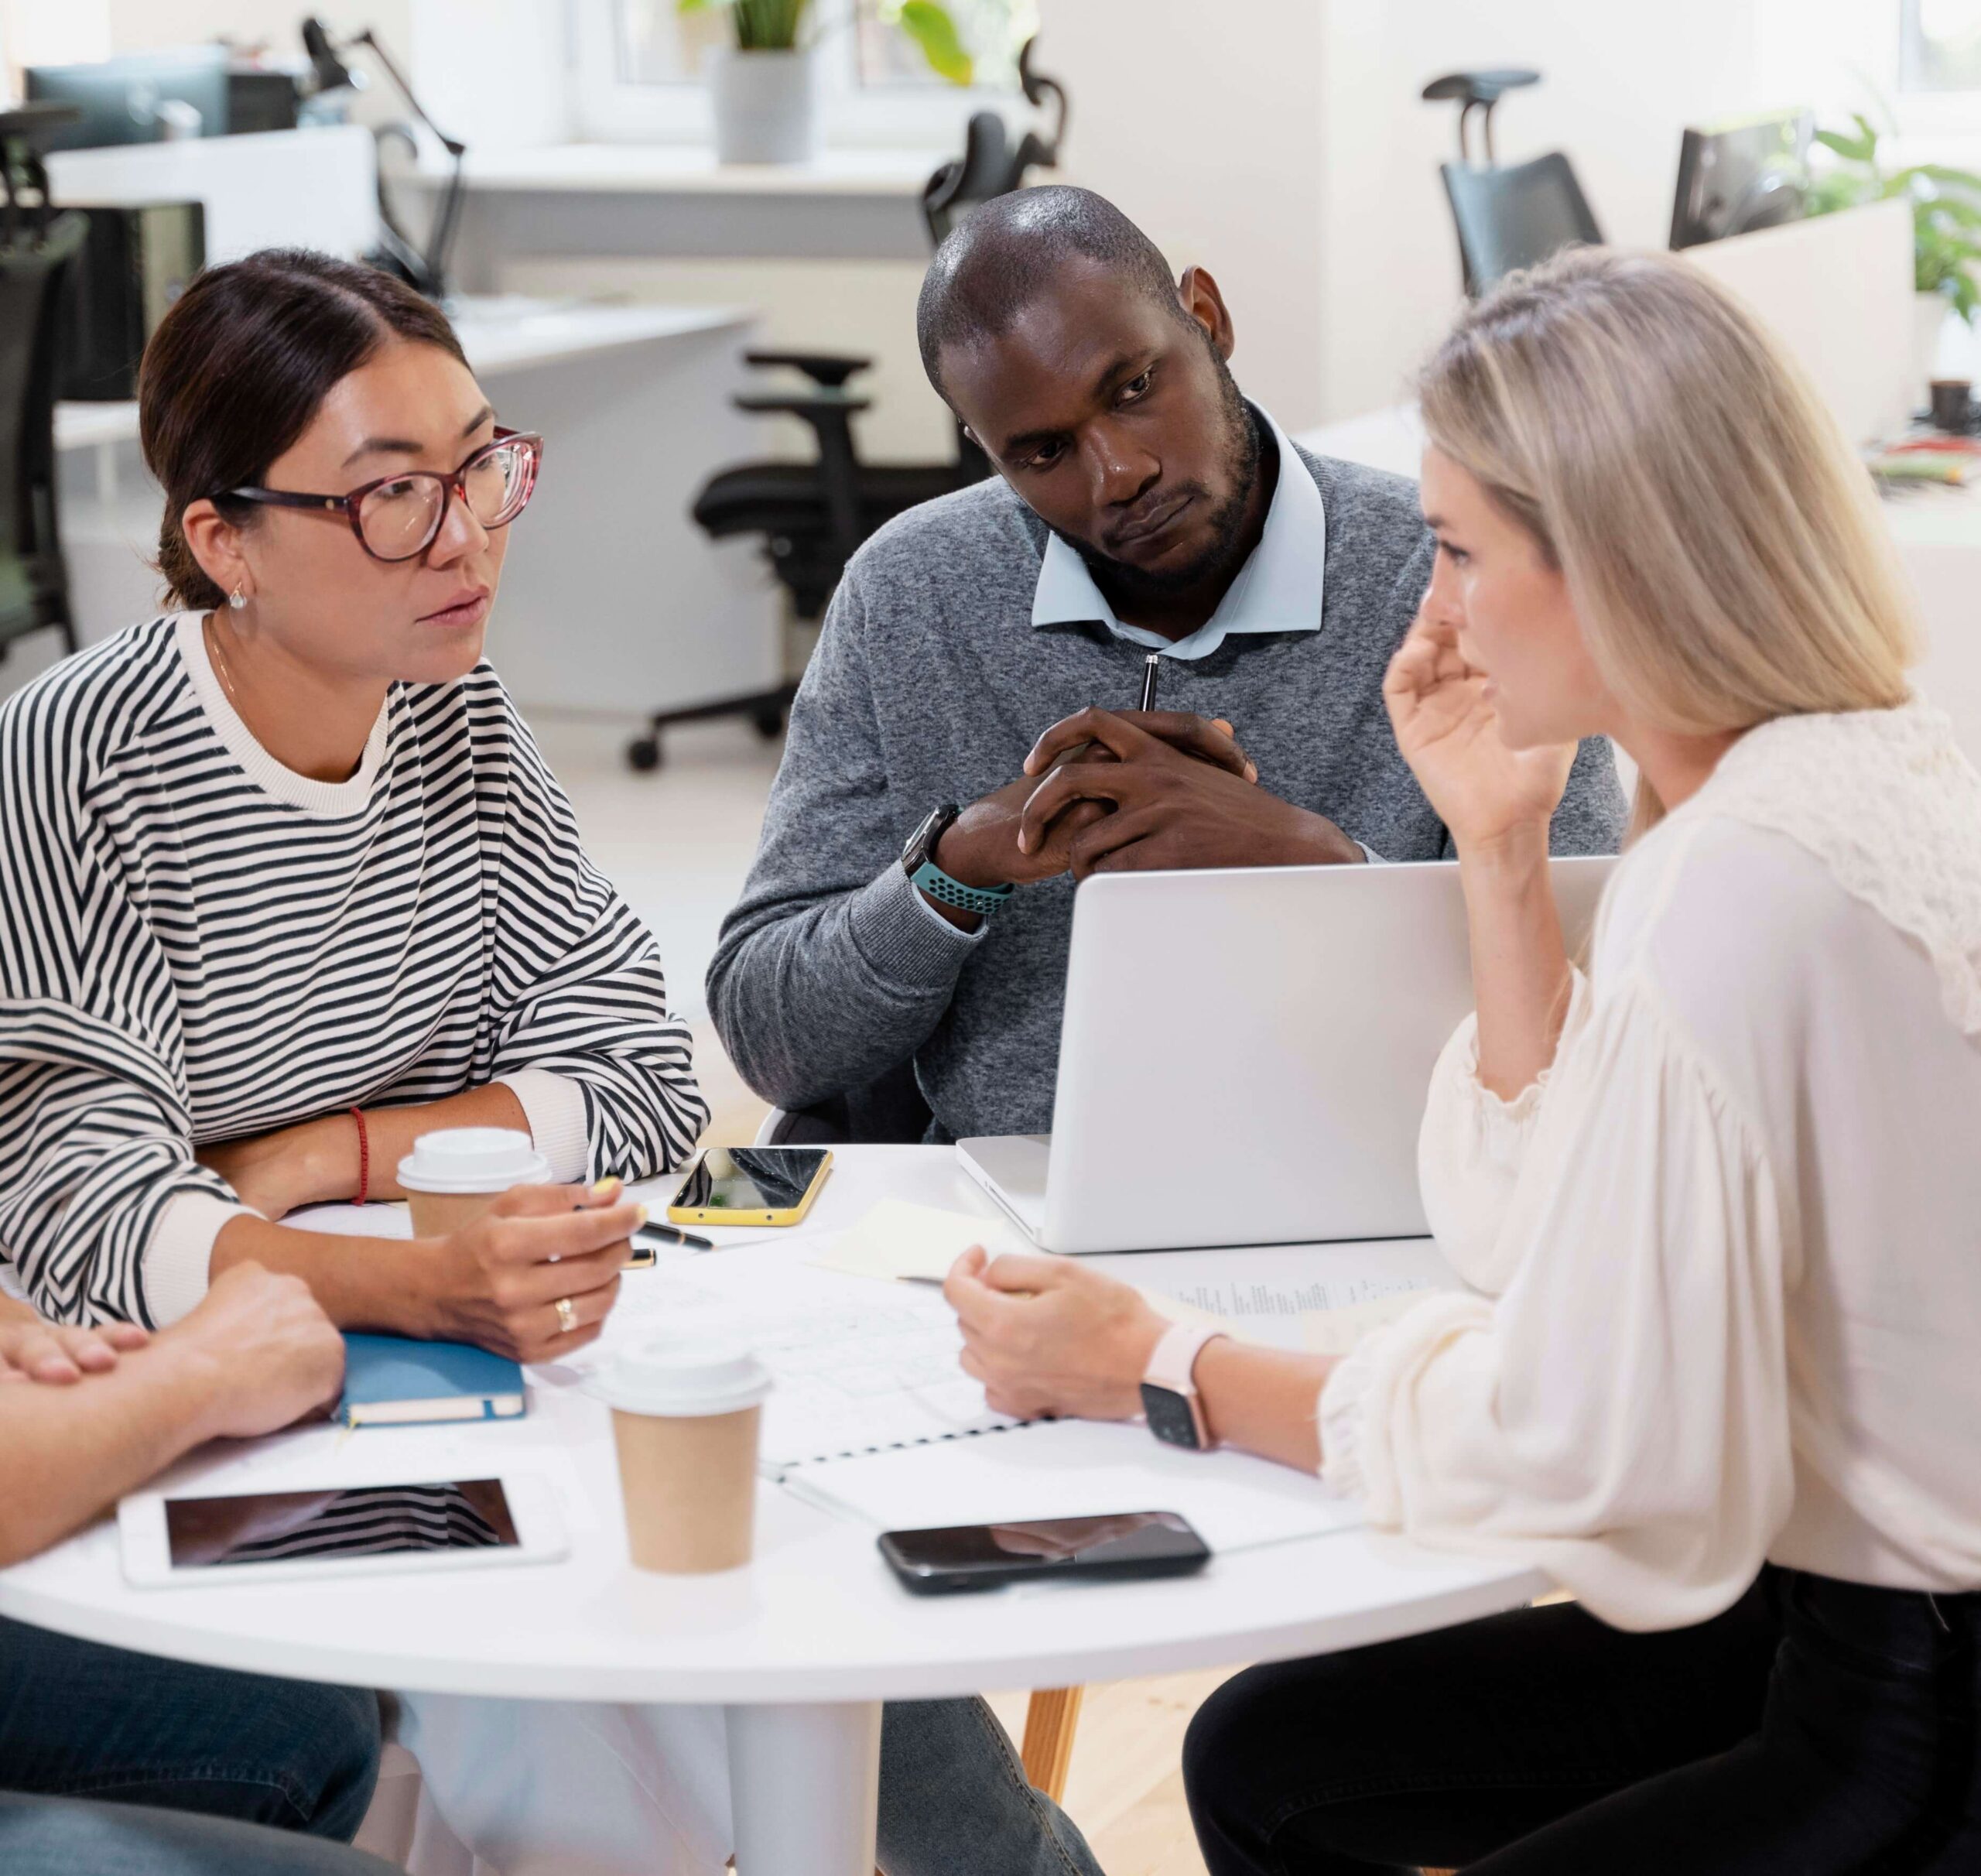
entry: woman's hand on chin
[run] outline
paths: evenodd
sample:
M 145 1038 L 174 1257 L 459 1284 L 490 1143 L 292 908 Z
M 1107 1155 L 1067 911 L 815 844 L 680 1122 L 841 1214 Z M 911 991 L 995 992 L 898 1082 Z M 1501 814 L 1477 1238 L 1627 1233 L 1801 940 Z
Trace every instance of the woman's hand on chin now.
M 1383 691 L 1399 748 L 1461 854 L 1483 853 L 1517 842 L 1538 829 L 1545 855 L 1548 824 L 1563 794 L 1576 751 L 1574 744 L 1514 749 L 1504 741 L 1484 676 L 1466 662 L 1453 628 L 1421 613 L 1388 667 Z
M 953 1267 L 943 1288 L 965 1337 L 962 1367 L 984 1385 L 992 1410 L 1025 1418 L 1049 1415 L 1107 1419 L 1129 1419 L 1141 1412 L 1140 1385 L 1154 1348 L 1168 1325 L 1137 1289 L 1066 1259 L 1009 1254 L 992 1260 L 981 1248 L 972 1248 Z

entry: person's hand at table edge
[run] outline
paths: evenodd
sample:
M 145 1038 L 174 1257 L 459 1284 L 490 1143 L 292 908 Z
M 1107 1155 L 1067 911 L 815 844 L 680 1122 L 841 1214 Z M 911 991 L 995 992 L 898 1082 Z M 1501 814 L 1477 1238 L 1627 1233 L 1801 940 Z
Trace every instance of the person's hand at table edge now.
M 153 1353 L 139 1359 L 184 1362 L 194 1374 L 198 1438 L 255 1437 L 276 1431 L 328 1407 L 341 1392 L 345 1348 L 341 1336 L 300 1278 L 270 1272 L 253 1262 L 243 1262 L 220 1274 L 195 1310 L 156 1338 Z
M 149 1338 L 146 1331 L 139 1325 L 117 1323 L 82 1327 L 51 1323 L 26 1303 L 0 1296 L 0 1382 L 24 1380 L 52 1385 L 72 1385 L 88 1374 L 107 1372 L 116 1367 L 118 1355 L 144 1347 Z
M 984 1385 L 992 1410 L 1023 1419 L 1049 1415 L 1107 1419 L 1131 1419 L 1142 1410 L 1139 1388 L 1151 1354 L 1168 1324 L 1135 1289 L 1076 1264 L 1045 1256 L 1005 1255 L 992 1260 L 981 1247 L 973 1247 L 960 1256 L 945 1282 L 944 1295 L 956 1313 L 965 1342 L 961 1365 Z

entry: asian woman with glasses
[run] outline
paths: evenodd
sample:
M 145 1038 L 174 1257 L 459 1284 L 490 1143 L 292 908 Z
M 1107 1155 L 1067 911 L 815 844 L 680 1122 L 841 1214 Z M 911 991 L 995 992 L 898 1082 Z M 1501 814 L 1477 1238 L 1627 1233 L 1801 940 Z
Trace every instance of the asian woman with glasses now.
M 383 274 L 310 254 L 269 252 L 202 274 L 159 326 L 141 373 L 141 440 L 166 499 L 158 563 L 179 608 L 63 663 L 0 709 L 0 1241 L 45 1314 L 169 1325 L 193 1308 L 214 1276 L 244 1261 L 303 1276 L 340 1325 L 474 1342 L 529 1360 L 554 1359 L 592 1340 L 612 1306 L 636 1212 L 614 1183 L 674 1166 L 704 1124 L 686 1025 L 669 1015 L 655 942 L 582 852 L 570 808 L 481 652 L 508 536 L 534 488 L 542 440 L 500 428 L 442 313 Z M 527 1131 L 557 1184 L 511 1193 L 492 1220 L 423 1241 L 323 1235 L 283 1220 L 312 1203 L 398 1197 L 394 1169 L 420 1132 L 467 1125 Z

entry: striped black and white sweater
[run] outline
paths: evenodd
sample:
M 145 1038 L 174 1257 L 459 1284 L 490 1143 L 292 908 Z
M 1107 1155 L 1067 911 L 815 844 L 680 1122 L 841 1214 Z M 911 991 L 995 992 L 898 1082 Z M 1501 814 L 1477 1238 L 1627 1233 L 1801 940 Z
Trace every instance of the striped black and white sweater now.
M 46 673 L 0 707 L 0 1241 L 36 1305 L 54 1318 L 170 1323 L 204 1295 L 214 1238 L 241 1207 L 226 1183 L 194 1162 L 197 1144 L 264 1132 L 354 1105 L 426 1102 L 499 1080 L 513 1090 L 558 1179 L 648 1176 L 679 1163 L 706 1121 L 686 1025 L 669 1014 L 655 941 L 582 852 L 572 811 L 493 671 L 484 664 L 457 684 L 392 686 L 352 778 L 327 784 L 288 771 L 259 747 L 226 699 L 207 660 L 197 613 L 144 623 Z

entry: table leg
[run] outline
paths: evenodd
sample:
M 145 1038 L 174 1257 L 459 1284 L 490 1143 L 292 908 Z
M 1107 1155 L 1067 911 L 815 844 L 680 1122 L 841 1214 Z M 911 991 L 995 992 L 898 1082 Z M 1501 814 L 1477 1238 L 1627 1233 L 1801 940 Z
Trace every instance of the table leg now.
M 726 1711 L 737 1876 L 874 1876 L 881 1707 L 876 1703 L 731 1706 Z

